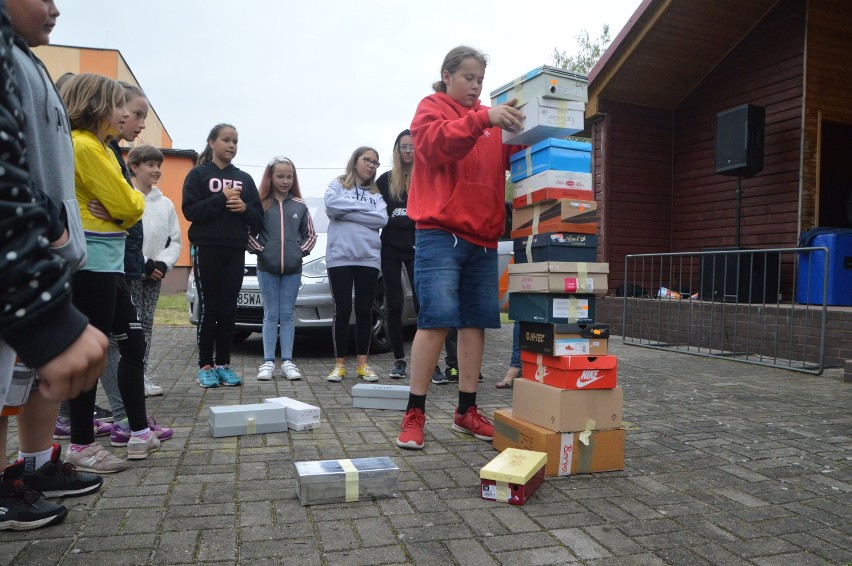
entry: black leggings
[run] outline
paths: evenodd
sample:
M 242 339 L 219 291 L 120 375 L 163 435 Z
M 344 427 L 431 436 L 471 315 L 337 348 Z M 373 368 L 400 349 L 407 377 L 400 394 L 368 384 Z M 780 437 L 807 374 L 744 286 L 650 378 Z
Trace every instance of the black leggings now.
M 402 268 L 404 264 L 412 291 L 414 294 L 414 261 L 390 258 L 383 256 L 381 262 L 384 286 L 387 304 L 387 324 L 395 359 L 404 359 L 405 355 L 403 335 L 403 328 L 401 319 L 404 305 L 404 297 L 402 281 Z M 414 297 L 415 311 L 419 310 L 415 293 Z
M 334 300 L 333 334 L 335 357 L 342 358 L 346 356 L 348 349 L 349 325 L 353 304 L 352 294 L 354 285 L 354 302 L 356 322 L 356 355 L 368 355 L 371 336 L 371 314 L 375 290 L 378 278 L 379 270 L 371 267 L 361 266 L 340 266 L 328 269 L 329 280 Z
M 144 358 L 146 346 L 145 338 L 133 303 L 128 285 L 122 273 L 79 271 L 72 276 L 72 299 L 75 306 L 89 318 L 90 323 L 106 335 L 113 334 L 117 342 L 120 354 L 117 372 L 117 382 L 131 430 L 136 431 L 144 430 L 147 426 L 144 386 Z M 95 442 L 92 423 L 96 394 L 96 386 L 69 401 L 71 424 L 71 443 L 85 445 Z
M 200 308 L 200 318 L 197 330 L 197 335 L 199 350 L 198 366 L 229 365 L 235 324 L 237 300 L 242 283 L 245 267 L 244 249 L 235 247 L 215 246 L 199 246 L 195 248 L 194 274 Z

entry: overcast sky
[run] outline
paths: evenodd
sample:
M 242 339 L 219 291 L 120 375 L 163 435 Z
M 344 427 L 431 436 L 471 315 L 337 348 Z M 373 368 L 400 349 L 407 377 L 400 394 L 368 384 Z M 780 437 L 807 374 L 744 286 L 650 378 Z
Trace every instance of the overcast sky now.
M 399 131 L 408 127 L 418 102 L 430 92 L 446 52 L 457 45 L 467 44 L 489 55 L 481 101 L 489 105 L 489 92 L 541 65 L 552 65 L 553 49 L 577 52 L 576 35 L 585 28 L 595 38 L 607 23 L 614 38 L 640 4 L 640 0 L 490 0 L 486 2 L 394 0 L 383 1 L 319 0 L 292 2 L 281 0 L 145 0 L 141 2 L 108 0 L 55 0 L 62 14 L 51 37 L 52 44 L 119 49 L 173 139 L 173 148 L 201 150 L 211 126 L 222 121 L 236 125 L 240 140 L 235 164 L 259 180 L 263 165 L 276 155 L 288 155 L 296 165 L 304 196 L 321 196 L 331 179 L 341 173 L 352 151 L 362 144 L 377 148 L 384 172 L 390 164 L 392 144 Z

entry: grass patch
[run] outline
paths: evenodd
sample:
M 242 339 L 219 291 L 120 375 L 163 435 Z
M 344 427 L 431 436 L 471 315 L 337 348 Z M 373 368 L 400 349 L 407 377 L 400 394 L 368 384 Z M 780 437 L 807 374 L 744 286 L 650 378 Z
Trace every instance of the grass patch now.
M 154 321 L 155 325 L 174 326 L 190 326 L 188 311 L 188 305 L 184 292 L 179 293 L 161 294 L 159 298 L 155 314 Z

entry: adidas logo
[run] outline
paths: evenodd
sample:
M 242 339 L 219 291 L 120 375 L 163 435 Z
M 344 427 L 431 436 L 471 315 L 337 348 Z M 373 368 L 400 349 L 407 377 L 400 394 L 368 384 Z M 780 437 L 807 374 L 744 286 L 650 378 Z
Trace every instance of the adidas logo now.
M 596 381 L 604 377 L 604 376 L 600 374 L 599 370 L 583 370 L 577 380 L 576 384 L 578 388 L 583 388 Z

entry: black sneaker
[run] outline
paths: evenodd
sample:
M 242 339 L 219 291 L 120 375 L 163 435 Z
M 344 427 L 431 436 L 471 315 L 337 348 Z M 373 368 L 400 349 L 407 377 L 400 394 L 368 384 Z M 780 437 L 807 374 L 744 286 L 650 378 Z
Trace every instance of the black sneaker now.
M 437 365 L 432 377 L 432 384 L 447 384 L 447 378 Z
M 406 376 L 406 362 L 403 360 L 395 360 L 394 365 L 390 372 L 389 371 L 389 376 L 394 379 L 404 379 Z
M 480 372 L 478 380 L 479 384 L 480 383 L 484 382 L 484 378 L 482 374 Z
M 33 472 L 25 472 L 22 476 L 22 481 L 28 488 L 42 493 L 45 498 L 73 497 L 85 495 L 97 491 L 103 483 L 102 477 L 93 473 L 78 472 L 73 464 L 65 463 L 60 460 L 61 446 L 55 443 L 53 447 L 53 453 L 50 461 Z
M 447 382 L 452 383 L 459 383 L 459 371 L 457 367 L 453 366 L 447 366 L 445 370 L 445 378 Z
M 20 460 L 14 464 L 7 466 L 0 478 L 0 530 L 15 530 L 19 531 L 36 529 L 59 522 L 67 515 L 68 509 L 64 506 L 54 504 L 45 500 L 41 493 L 28 488 L 24 485 L 22 478 L 24 471 L 24 461 Z
M 114 422 L 113 412 L 110 410 L 101 407 L 95 404 L 94 414 L 93 418 L 101 421 L 106 423 L 110 423 Z

